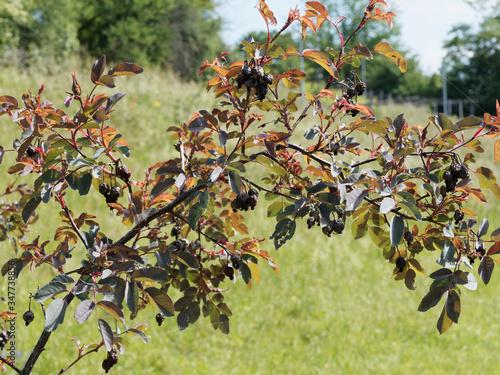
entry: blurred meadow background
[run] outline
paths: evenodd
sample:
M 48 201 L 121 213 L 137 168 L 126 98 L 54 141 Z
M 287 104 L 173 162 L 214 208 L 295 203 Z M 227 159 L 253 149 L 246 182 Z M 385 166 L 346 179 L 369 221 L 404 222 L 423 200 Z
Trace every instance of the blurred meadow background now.
M 441 308 L 422 313 L 416 311 L 431 282 L 427 277 L 418 277 L 415 291 L 408 291 L 403 283 L 392 279 L 393 266 L 383 259 L 381 251 L 367 238 L 353 241 L 348 221 L 344 234 L 329 238 L 301 223 L 294 238 L 277 252 L 269 241 L 266 248 L 278 262 L 280 277 L 261 263 L 261 282 L 250 291 L 240 278 L 233 284 L 226 282 L 223 287 L 230 288 L 225 300 L 233 312 L 229 336 L 214 330 L 208 319 L 202 319 L 184 331 L 179 331 L 175 319 L 167 319 L 160 328 L 153 319 L 157 311 L 149 309 L 139 315 L 138 321 L 148 321 L 148 344 L 131 337 L 125 354 L 111 371 L 124 374 L 411 374 L 495 374 L 499 365 L 500 342 L 497 338 L 500 326 L 496 311 L 500 303 L 500 279 L 495 272 L 487 288 L 480 282 L 476 292 L 463 289 L 461 321 L 441 337 L 435 327 Z M 206 91 L 203 79 L 195 79 L 197 61 L 192 60 L 187 71 L 164 68 L 160 62 L 144 61 L 145 72 L 137 77 L 121 77 L 114 92 L 126 92 L 111 120 L 129 143 L 132 153 L 126 163 L 135 179 L 142 179 L 145 169 L 155 162 L 168 159 L 175 152 L 167 127 L 189 120 L 193 112 L 211 108 L 219 101 Z M 95 51 L 87 45 L 88 54 L 70 56 L 59 62 L 45 50 L 31 57 L 4 48 L 4 60 L 10 53 L 15 63 L 3 65 L 0 75 L 0 95 L 12 95 L 20 100 L 21 94 L 31 88 L 35 93 L 43 82 L 45 86 L 43 97 L 62 107 L 66 91 L 71 89 L 71 72 L 75 72 L 84 92 L 89 92 L 92 87 L 89 77 Z M 70 305 L 64 323 L 52 336 L 35 369 L 35 374 L 55 374 L 77 357 L 77 351 L 72 336 L 87 344 L 100 342 L 100 335 L 90 322 L 80 326 L 72 316 L 76 307 Z M 83 200 L 75 195 L 69 197 L 69 204 L 75 204 L 75 211 L 96 214 L 104 233 L 124 232 L 121 218 L 113 216 L 96 191 L 92 190 Z M 414 100 L 399 103 L 395 100 L 372 107 L 377 117 L 394 117 L 403 112 L 409 124 L 426 125 L 434 109 L 429 105 L 416 105 Z M 43 267 L 32 273 L 26 268 L 17 282 L 16 312 L 21 315 L 28 309 L 29 295 L 56 275 L 52 269 Z M 18 362 L 25 361 L 43 329 L 43 312 L 33 300 L 32 307 L 36 320 L 26 328 L 20 318 L 17 327 Z M 423 75 L 417 64 L 409 79 L 398 78 L 399 87 L 394 87 L 393 97 L 410 95 L 409 87 L 422 88 L 420 95 L 439 97 L 441 93 L 440 78 Z M 55 205 L 51 202 L 37 209 L 39 219 L 28 239 L 52 239 L 54 228 L 60 225 L 59 217 L 54 215 Z M 254 211 L 244 213 L 251 235 L 269 238 L 275 224 L 273 220 L 265 220 L 267 202 L 262 198 Z M 488 204 L 471 201 L 468 207 L 490 220 L 490 233 L 500 225 L 500 215 L 493 195 L 487 192 Z M 102 350 L 80 361 L 67 373 L 86 374 L 100 370 L 105 355 Z M 0 120 L 0 144 L 7 150 L 20 135 L 16 125 L 3 116 Z M 471 169 L 484 165 L 496 171 L 492 158 L 493 142 L 484 141 L 485 152 Z M 419 256 L 427 275 L 437 269 L 438 251 Z M 0 192 L 13 177 L 5 171 L 15 155 L 6 152 L 0 171 L 4 177 L 0 183 Z M 7 262 L 14 254 L 7 242 L 0 244 L 0 259 Z M 129 60 L 141 64 L 142 54 L 128 58 L 122 49 L 114 61 Z M 303 131 L 313 123 L 305 120 L 294 136 L 297 143 L 303 142 Z M 7 296 L 6 279 L 0 282 L 0 295 Z M 205 53 L 202 59 L 212 60 L 217 54 Z M 0 310 L 6 310 L 8 305 L 0 302 Z M 193 2 L 202 9 L 204 2 Z M 92 0 L 88 8 L 98 5 Z M 77 245 L 75 253 L 84 250 Z M 339 121 L 350 121 L 350 116 Z

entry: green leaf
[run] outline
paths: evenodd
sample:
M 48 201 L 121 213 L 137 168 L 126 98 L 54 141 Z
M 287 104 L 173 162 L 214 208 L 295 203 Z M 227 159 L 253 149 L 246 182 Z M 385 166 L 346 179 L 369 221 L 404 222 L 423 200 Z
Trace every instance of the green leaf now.
M 173 303 L 170 297 L 164 292 L 154 287 L 145 288 L 145 292 L 151 297 L 158 307 L 163 314 L 168 317 L 173 316 L 175 312 Z
M 105 113 L 109 113 L 110 111 L 118 101 L 122 99 L 125 95 L 124 93 L 118 92 L 120 93 L 116 93 L 110 96 L 106 105 Z
M 160 195 L 167 189 L 172 186 L 175 182 L 175 178 L 169 178 L 159 182 L 155 185 L 151 191 L 151 199 L 153 200 Z
M 453 272 L 449 269 L 446 268 L 442 268 L 438 270 L 432 273 L 431 273 L 429 277 L 435 280 L 440 280 L 449 277 Z
M 69 187 L 74 190 L 77 190 L 79 185 L 79 178 L 74 174 L 72 173 L 65 175 L 65 179 L 68 184 Z
M 94 302 L 95 301 L 89 300 L 91 299 L 86 299 L 81 302 L 78 306 L 74 314 L 75 319 L 76 319 L 79 324 L 83 324 L 88 318 L 94 310 L 96 306 Z
M 296 222 L 290 218 L 286 218 L 278 222 L 273 233 L 269 238 L 274 239 L 274 243 L 276 250 L 277 250 L 293 237 L 296 227 Z
M 437 327 L 438 330 L 440 334 L 444 333 L 446 331 L 452 326 L 453 322 L 449 317 L 447 313 L 447 308 L 446 303 L 443 308 L 442 312 L 438 320 Z
M 229 323 L 229 319 L 226 315 L 222 314 L 220 314 L 219 319 L 219 324 L 220 322 L 219 328 L 225 335 L 229 334 L 230 330 Z
M 93 178 L 91 173 L 84 173 L 79 179 L 78 189 L 80 196 L 87 195 L 89 191 L 92 184 L 92 178 Z
M 145 267 L 137 269 L 132 273 L 132 278 L 137 281 L 156 281 L 160 282 L 164 281 L 167 276 L 167 272 L 164 268 L 155 267 L 149 266 L 151 267 Z
M 66 286 L 62 283 L 58 281 L 52 281 L 47 284 L 41 287 L 34 296 L 35 300 L 40 303 L 45 301 L 54 296 L 54 295 L 66 290 Z
M 137 312 L 138 302 L 139 293 L 137 285 L 135 281 L 128 281 L 126 285 L 126 289 L 125 296 L 127 306 L 132 313 L 134 314 Z
M 129 333 L 140 339 L 146 344 L 148 343 L 148 338 L 146 334 L 140 330 L 133 328 L 129 328 L 123 333 Z
M 177 322 L 179 330 L 181 330 L 181 331 L 189 327 L 189 313 L 188 309 L 184 309 L 178 314 L 177 318 Z
M 192 230 L 197 230 L 197 224 L 199 220 L 202 216 L 204 211 L 203 208 L 199 202 L 197 202 L 190 208 L 188 216 L 188 223 Z
M 74 281 L 74 279 L 68 275 L 64 274 L 59 274 L 55 276 L 52 281 L 55 282 L 59 282 L 65 284 L 73 283 Z
M 103 300 L 98 302 L 96 305 L 102 309 L 114 318 L 114 319 L 119 321 L 125 324 L 125 320 L 123 312 L 117 305 L 112 302 Z
M 98 319 L 98 323 L 100 331 L 106 350 L 109 352 L 112 350 L 113 346 L 114 338 L 112 330 L 109 324 L 106 320 L 102 319 Z
M 309 140 L 311 140 L 317 137 L 319 133 L 317 129 L 313 128 L 309 128 L 311 129 L 307 129 L 304 133 L 304 137 Z
M 480 276 L 486 286 L 489 282 L 494 268 L 494 260 L 489 256 L 484 256 L 482 260 L 479 267 L 478 268 L 478 275 Z
M 487 234 L 489 227 L 489 220 L 485 218 L 484 218 L 479 227 L 477 235 L 479 237 L 481 237 Z
M 107 147 L 109 148 L 113 147 L 113 145 L 121 139 L 123 138 L 123 135 L 119 133 L 117 133 L 109 143 Z
M 396 205 L 396 201 L 394 199 L 387 197 L 383 199 L 380 204 L 380 213 L 382 214 L 386 214 L 390 212 L 394 207 Z
M 406 208 L 406 213 L 409 214 L 414 217 L 417 221 L 421 222 L 422 220 L 421 212 L 420 211 L 416 205 L 410 202 L 404 201 L 400 202 L 399 202 L 398 206 L 401 207 Z
M 446 313 L 449 318 L 455 323 L 458 323 L 458 321 L 461 311 L 461 305 L 460 298 L 456 290 L 451 290 L 448 294 L 445 305 L 446 309 Z
M 46 311 L 45 320 L 44 330 L 48 332 L 52 332 L 56 330 L 59 325 L 63 323 L 65 314 L 66 313 L 67 303 L 65 300 L 56 298 L 51 302 Z
M 391 221 L 390 228 L 390 234 L 391 246 L 393 247 L 397 247 L 401 241 L 402 237 L 403 237 L 404 227 L 404 222 L 399 215 L 394 215 Z
M 457 122 L 450 127 L 454 132 L 460 131 L 462 130 L 480 126 L 483 122 L 483 120 L 477 117 L 473 116 L 469 116 L 467 117 L 462 119 Z
M 40 195 L 33 195 L 28 201 L 24 207 L 22 213 L 22 218 L 24 223 L 27 224 L 30 218 L 33 214 L 39 205 L 42 201 L 42 199 Z
M 235 172 L 233 171 L 229 171 L 229 174 L 228 174 L 230 186 L 232 190 L 235 194 L 239 194 L 241 193 L 242 183 L 240 176 Z
M 437 305 L 442 297 L 442 295 L 449 289 L 445 286 L 441 286 L 441 287 L 434 288 L 430 290 L 427 294 L 422 300 L 418 308 L 418 311 L 423 312 L 424 312 Z
M 180 259 L 180 261 L 189 267 L 195 269 L 199 269 L 200 265 L 197 259 L 191 254 L 187 252 L 180 252 L 177 254 Z

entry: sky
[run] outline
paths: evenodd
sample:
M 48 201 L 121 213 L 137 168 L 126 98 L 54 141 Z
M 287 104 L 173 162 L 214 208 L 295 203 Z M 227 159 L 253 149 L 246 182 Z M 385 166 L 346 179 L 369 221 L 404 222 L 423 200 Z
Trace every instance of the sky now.
M 393 21 L 401 26 L 401 40 L 405 48 L 417 57 L 425 74 L 437 73 L 441 68 L 445 52 L 442 47 L 449 33 L 453 26 L 462 23 L 477 25 L 482 18 L 463 0 L 386 0 L 388 6 L 385 10 L 394 11 L 397 16 Z M 226 0 L 218 9 L 225 23 L 222 35 L 226 43 L 234 44 L 240 41 L 247 32 L 258 30 L 265 30 L 265 23 L 255 7 L 257 0 Z M 299 9 L 305 9 L 305 0 L 266 0 L 268 6 L 274 13 L 280 27 L 287 18 L 289 9 L 299 5 Z M 339 15 L 329 8 L 330 15 L 334 18 Z M 379 7 L 384 10 L 383 6 Z

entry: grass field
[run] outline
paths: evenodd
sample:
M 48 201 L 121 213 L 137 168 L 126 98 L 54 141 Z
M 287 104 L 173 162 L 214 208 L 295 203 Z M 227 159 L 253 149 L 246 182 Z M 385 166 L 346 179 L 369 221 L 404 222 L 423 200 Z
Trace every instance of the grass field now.
M 342 235 L 329 238 L 300 224 L 299 234 L 276 253 L 271 242 L 266 245 L 279 264 L 281 276 L 261 265 L 261 283 L 250 291 L 240 278 L 226 295 L 226 301 L 233 311 L 230 335 L 224 335 L 211 327 L 209 320 L 202 319 L 187 330 L 179 331 L 173 318 L 158 327 L 154 321 L 155 310 L 139 316 L 138 321 L 148 320 L 149 345 L 132 338 L 118 364 L 110 373 L 133 374 L 434 374 L 495 374 L 500 364 L 497 354 L 500 350 L 498 308 L 500 304 L 500 279 L 495 273 L 489 286 L 480 285 L 476 292 L 463 289 L 460 323 L 440 337 L 435 327 L 441 307 L 420 314 L 416 309 L 431 282 L 426 278 L 417 278 L 417 291 L 411 292 L 391 278 L 392 268 L 382 257 L 381 252 L 367 239 L 354 241 L 348 229 Z M 173 75 L 147 70 L 140 76 L 117 80 L 117 90 L 128 94 L 119 104 L 114 121 L 131 146 L 132 156 L 126 163 L 138 180 L 146 166 L 168 157 L 171 143 L 165 129 L 191 118 L 191 112 L 210 107 L 214 101 L 201 86 L 179 82 Z M 86 343 L 100 342 L 100 335 L 92 320 L 80 327 L 72 316 L 76 306 L 70 306 L 64 323 L 53 335 L 34 372 L 38 374 L 55 374 L 77 357 L 76 348 L 69 338 L 76 337 Z M 0 75 L 0 95 L 9 94 L 18 97 L 31 86 L 35 92 L 42 81 L 46 86 L 47 97 L 59 104 L 64 98 L 64 91 L 70 89 L 71 79 L 69 73 L 51 77 L 5 70 Z M 21 315 L 27 310 L 29 293 L 50 280 L 54 272 L 47 268 L 31 275 L 26 269 L 17 284 L 17 313 Z M 25 360 L 43 328 L 41 307 L 32 307 L 38 318 L 28 328 L 20 321 L 17 326 L 19 361 Z M 105 233 L 124 230 L 119 220 L 111 215 L 96 192 L 91 192 L 79 209 L 98 214 Z M 268 238 L 274 224 L 261 219 L 268 208 L 262 198 L 256 210 L 245 214 L 253 235 Z M 374 108 L 377 116 L 394 116 L 403 112 L 411 123 L 426 124 L 429 111 L 420 107 Z M 91 371 L 100 372 L 105 353 L 101 351 L 80 361 L 69 374 L 87 374 Z M 55 205 L 40 206 L 40 220 L 36 228 L 44 238 L 52 237 L 48 229 L 59 223 L 50 216 Z M 5 118 L 0 118 L 0 143 L 5 149 L 11 147 L 15 126 Z M 473 202 L 473 207 L 489 217 L 492 230 L 500 226 L 496 203 L 481 206 Z M 435 262 L 439 254 L 435 252 L 419 257 L 428 274 L 439 267 Z M 0 256 L 4 262 L 14 254 L 7 243 L 1 243 Z M 86 72 L 77 74 L 84 89 L 90 87 Z M 10 156 L 6 155 L 0 170 L 4 177 Z M 6 280 L 0 283 L 0 295 L 6 296 Z M 494 168 L 485 155 L 483 162 Z M 7 308 L 0 303 L 0 310 Z

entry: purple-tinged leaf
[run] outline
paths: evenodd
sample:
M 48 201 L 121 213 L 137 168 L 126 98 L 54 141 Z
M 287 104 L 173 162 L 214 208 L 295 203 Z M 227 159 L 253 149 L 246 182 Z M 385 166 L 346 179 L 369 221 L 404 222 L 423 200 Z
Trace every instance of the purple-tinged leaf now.
M 74 314 L 75 319 L 76 319 L 79 324 L 83 324 L 88 318 L 94 310 L 96 306 L 94 302 L 95 301 L 89 300 L 91 299 L 86 299 L 79 304 Z
M 102 319 L 98 320 L 99 327 L 104 344 L 107 351 L 109 352 L 112 350 L 113 346 L 114 338 L 112 330 L 109 324 L 106 320 Z
M 478 274 L 482 279 L 485 285 L 489 283 L 494 267 L 494 261 L 491 257 L 487 256 L 484 256 L 482 260 L 479 267 L 478 268 Z
M 106 56 L 103 54 L 101 57 L 94 62 L 91 72 L 91 81 L 95 84 L 97 84 L 97 82 L 101 76 L 104 70 L 106 62 Z
M 437 305 L 442 297 L 443 294 L 448 290 L 448 286 L 442 286 L 430 290 L 427 294 L 422 300 L 418 308 L 418 311 L 423 312 L 424 312 Z
M 58 326 L 63 323 L 66 310 L 67 306 L 67 302 L 65 300 L 56 298 L 51 302 L 46 311 L 44 330 L 48 332 L 54 332 Z

